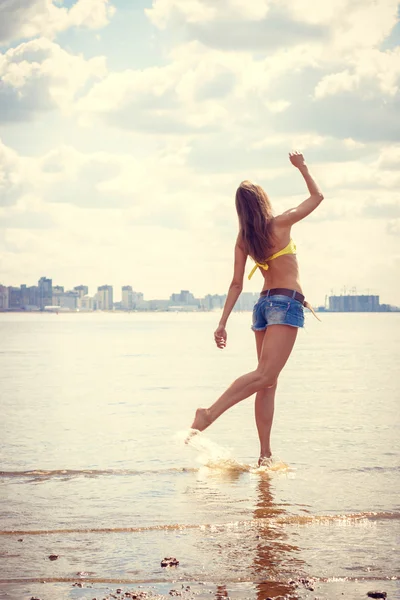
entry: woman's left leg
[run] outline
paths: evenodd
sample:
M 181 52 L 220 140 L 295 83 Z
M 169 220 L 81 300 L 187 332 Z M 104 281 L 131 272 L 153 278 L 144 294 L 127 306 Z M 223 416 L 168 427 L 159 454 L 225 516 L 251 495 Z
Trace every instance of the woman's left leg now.
M 259 363 L 256 370 L 240 377 L 232 384 L 212 406 L 207 409 L 198 409 L 191 427 L 202 432 L 223 413 L 234 405 L 264 388 L 270 388 L 276 385 L 279 374 L 290 356 L 297 334 L 297 327 L 276 324 L 268 327 L 264 337 Z

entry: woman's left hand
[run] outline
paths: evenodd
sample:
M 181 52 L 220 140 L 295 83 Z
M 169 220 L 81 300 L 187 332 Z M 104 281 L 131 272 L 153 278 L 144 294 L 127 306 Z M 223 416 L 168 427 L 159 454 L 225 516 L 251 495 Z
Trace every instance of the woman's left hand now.
M 218 348 L 223 349 L 226 345 L 227 338 L 227 334 L 226 330 L 224 326 L 220 325 L 216 330 L 214 333 L 214 337 L 216 344 Z

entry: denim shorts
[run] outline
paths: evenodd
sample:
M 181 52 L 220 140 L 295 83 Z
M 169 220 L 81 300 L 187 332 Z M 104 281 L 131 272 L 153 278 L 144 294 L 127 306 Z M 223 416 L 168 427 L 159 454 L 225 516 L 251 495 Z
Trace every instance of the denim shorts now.
M 285 295 L 274 295 L 268 296 L 262 295 L 258 300 L 253 309 L 253 323 L 251 327 L 253 331 L 264 331 L 268 326 L 273 325 L 282 324 L 300 328 L 304 327 L 304 308 L 301 302 Z

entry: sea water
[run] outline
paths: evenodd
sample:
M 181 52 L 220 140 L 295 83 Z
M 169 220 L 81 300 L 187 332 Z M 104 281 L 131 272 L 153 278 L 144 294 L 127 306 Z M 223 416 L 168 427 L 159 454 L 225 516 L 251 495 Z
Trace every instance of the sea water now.
M 205 432 L 184 443 L 196 407 L 210 405 L 237 376 L 255 368 L 256 355 L 249 313 L 233 314 L 228 327 L 228 347 L 222 351 L 215 347 L 212 336 L 219 315 L 162 313 L 95 313 L 87 314 L 0 314 L 1 473 L 0 598 L 107 598 L 132 593 L 225 598 L 364 598 L 369 590 L 385 590 L 390 598 L 400 598 L 398 548 L 400 528 L 399 485 L 399 380 L 400 314 L 325 314 L 321 323 L 307 316 L 305 331 L 300 332 L 292 355 L 279 380 L 272 440 L 274 459 L 270 467 L 257 468 L 258 442 L 254 419 L 254 399 L 247 399 L 225 414 Z M 168 557 L 179 559 L 179 567 L 161 567 L 161 559 Z

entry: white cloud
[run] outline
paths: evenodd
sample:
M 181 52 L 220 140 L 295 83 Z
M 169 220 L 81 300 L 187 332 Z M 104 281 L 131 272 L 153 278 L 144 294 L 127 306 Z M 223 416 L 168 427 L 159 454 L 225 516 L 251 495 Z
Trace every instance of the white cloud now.
M 133 130 L 173 134 L 189 133 L 207 129 L 211 130 L 229 122 L 230 115 L 225 105 L 225 97 L 234 88 L 237 69 L 232 60 L 222 54 L 216 55 L 195 42 L 173 51 L 170 62 L 166 66 L 112 73 L 102 81 L 93 86 L 86 96 L 77 103 L 76 108 L 81 115 L 81 123 L 91 123 L 94 118 L 99 118 L 112 125 Z
M 176 1 L 164 0 L 163 5 L 146 11 L 150 19 L 154 24 L 162 29 L 166 27 L 173 28 L 185 34 L 186 38 L 198 41 L 209 47 L 231 51 L 262 51 L 293 46 L 304 42 L 310 44 L 326 39 L 327 31 L 325 27 L 317 26 L 298 20 L 293 20 L 289 14 L 283 12 L 277 3 L 267 6 L 263 1 L 257 4 L 253 2 L 249 3 L 228 1 L 215 3 L 212 9 L 203 3 L 200 10 L 195 11 L 190 8 L 195 5 L 189 2 L 184 4 Z
M 0 206 L 3 206 L 15 203 L 16 200 L 24 190 L 25 182 L 23 162 L 16 152 L 2 143 L 0 138 Z
M 4 207 L 13 205 L 12 210 L 26 209 L 25 199 L 28 192 L 35 198 L 39 198 L 50 206 L 54 204 L 63 204 L 74 205 L 95 210 L 125 208 L 127 218 L 134 220 L 145 219 L 150 213 L 159 225 L 169 227 L 173 220 L 179 221 L 178 216 L 179 211 L 185 212 L 188 190 L 195 179 L 197 190 L 192 195 L 200 198 L 204 190 L 208 190 L 209 183 L 201 176 L 191 173 L 187 166 L 187 158 L 191 147 L 179 140 L 166 143 L 146 156 L 101 152 L 83 153 L 70 146 L 61 146 L 41 156 L 35 157 L 27 157 L 21 156 L 0 142 L 0 189 Z M 209 204 L 205 201 L 198 204 L 201 213 L 203 204 Z M 136 143 L 140 146 L 143 138 L 138 137 Z M 170 209 L 171 217 L 165 218 Z M 198 213 L 194 208 L 192 216 Z M 150 194 L 153 202 L 148 202 Z
M 315 97 L 319 99 L 329 95 L 334 95 L 344 91 L 359 91 L 363 97 L 375 94 L 384 94 L 389 96 L 393 96 L 399 91 L 400 75 L 400 46 L 392 50 L 381 51 L 374 49 L 370 49 L 356 52 L 349 61 L 352 66 L 340 72 L 327 75 L 322 78 L 316 87 L 315 92 Z
M 378 47 L 391 32 L 397 21 L 398 0 L 367 0 L 361 3 L 348 0 L 316 4 L 308 0 L 271 0 L 267 2 L 239 3 L 227 1 L 219 3 L 203 0 L 184 2 L 180 0 L 156 0 L 146 14 L 157 27 L 169 27 L 171 32 L 180 30 L 189 40 L 198 40 L 200 48 L 217 49 L 225 62 L 232 58 L 235 64 L 229 65 L 235 82 L 224 101 L 237 127 L 261 127 L 271 124 L 271 113 L 277 112 L 281 118 L 276 120 L 275 133 L 295 131 L 320 134 L 352 139 L 357 143 L 374 140 L 396 139 L 400 132 L 399 125 L 392 126 L 400 106 L 399 91 L 400 49 L 383 50 Z M 201 55 L 185 44 L 170 54 L 171 64 L 177 64 L 182 49 L 197 65 Z
M 52 0 L 26 0 L 22 3 L 11 0 L 3 0 L 0 4 L 0 45 L 26 38 L 32 38 L 38 36 L 52 37 L 56 34 L 71 27 L 86 27 L 90 29 L 97 29 L 107 25 L 115 10 L 108 0 L 77 0 L 69 9 L 57 5 L 58 3 Z
M 396 111 L 398 77 L 400 60 L 399 49 L 387 52 L 360 47 L 356 39 L 353 48 L 334 49 L 331 33 L 326 39 L 312 42 L 306 37 L 302 43 L 294 36 L 291 47 L 279 48 L 256 58 L 248 49 L 229 51 L 207 47 L 207 41 L 190 41 L 172 49 L 165 65 L 105 74 L 104 58 L 99 57 L 86 61 L 81 57 L 73 56 L 60 49 L 52 51 L 52 57 L 35 59 L 38 49 L 19 47 L 26 58 L 10 54 L 6 61 L 5 86 L 3 93 L 4 119 L 30 118 L 36 110 L 49 110 L 59 106 L 65 111 L 73 107 L 79 114 L 79 124 L 93 125 L 104 124 L 129 130 L 168 135 L 208 134 L 220 130 L 232 132 L 232 121 L 236 130 L 264 128 L 266 132 L 275 127 L 275 133 L 293 131 L 330 135 L 337 131 L 338 138 L 349 137 L 357 142 L 377 138 L 381 127 L 384 136 L 397 134 L 388 120 L 381 119 L 379 113 L 386 111 L 389 116 Z M 252 28 L 255 22 L 273 22 L 272 10 L 281 10 L 286 16 L 311 25 L 332 26 L 337 22 L 338 14 L 330 9 L 317 10 L 312 21 L 302 12 L 306 4 L 301 0 L 293 5 L 261 2 L 248 5 L 231 0 L 223 5 L 201 1 L 158 0 L 148 14 L 153 18 L 163 15 L 168 23 L 170 16 L 179 13 L 186 22 L 227 23 L 232 15 L 240 15 Z M 343 94 L 353 94 L 347 112 L 328 100 L 333 96 L 339 96 L 344 104 Z M 94 77 L 101 78 L 100 82 L 89 88 L 84 97 L 73 103 L 79 90 Z M 381 92 L 389 95 L 392 106 L 375 108 Z M 340 14 L 354 9 L 344 1 L 337 7 Z M 385 32 L 389 31 L 393 23 L 387 15 L 384 20 Z M 367 3 L 362 10 L 371 18 L 372 4 Z M 365 98 L 370 102 L 360 109 L 356 102 Z M 384 14 L 392 14 L 388 0 Z M 56 74 L 61 72 L 65 75 L 60 82 Z M 23 66 L 14 65 L 19 59 Z M 354 104 L 355 119 L 351 113 Z
M 165 28 L 171 18 L 180 18 L 190 23 L 216 21 L 225 21 L 227 17 L 232 18 L 248 20 L 257 20 L 262 19 L 267 15 L 271 2 L 268 0 L 256 0 L 246 3 L 241 0 L 220 0 L 216 3 L 211 0 L 154 0 L 152 8 L 144 10 L 152 22 L 158 27 Z
M 389 219 L 400 218 L 400 195 L 391 195 L 390 200 L 382 202 L 380 198 L 377 202 L 376 199 L 370 199 L 365 202 L 362 212 L 362 216 L 369 218 L 376 219 L 382 219 L 380 218 Z
M 380 169 L 389 170 L 395 170 L 400 171 L 400 145 L 392 145 L 394 146 L 389 146 L 382 149 L 378 160 L 377 165 Z
M 359 79 L 356 74 L 351 74 L 348 69 L 347 69 L 339 73 L 330 74 L 323 77 L 319 82 L 315 90 L 315 97 L 318 99 L 329 95 L 333 95 L 343 91 L 352 91 L 358 88 L 359 83 Z
M 302 39 L 309 44 L 319 39 L 323 39 L 327 54 L 333 51 L 347 52 L 355 48 L 369 48 L 379 45 L 391 31 L 397 20 L 397 0 L 367 0 L 361 3 L 348 0 L 329 1 L 317 4 L 311 0 L 253 0 L 249 3 L 238 0 L 221 0 L 217 3 L 210 0 L 153 0 L 153 6 L 145 12 L 156 27 L 163 28 L 167 26 L 186 27 L 190 36 L 212 46 L 229 47 L 234 50 L 240 47 L 276 47 L 296 44 Z
M 44 38 L 39 38 L 19 45 L 0 55 L 0 121 L 25 120 L 31 118 L 38 111 L 49 110 L 59 108 L 66 112 L 70 111 L 76 95 L 89 80 L 105 76 L 106 70 L 105 57 L 97 57 L 87 60 L 82 57 L 68 53 L 57 44 Z
M 105 123 L 125 129 L 182 135 L 204 131 L 209 132 L 223 129 L 232 133 L 233 120 L 237 131 L 240 126 L 259 130 L 261 122 L 270 123 L 277 113 L 282 114 L 293 102 L 276 95 L 275 84 L 286 77 L 290 80 L 293 70 L 298 73 L 317 63 L 313 51 L 303 45 L 289 51 L 279 50 L 272 55 L 256 61 L 246 52 L 229 53 L 208 48 L 200 43 L 194 41 L 174 48 L 168 56 L 169 60 L 165 66 L 111 73 L 101 81 L 93 86 L 76 105 L 76 109 L 80 114 L 82 123 L 91 124 L 99 119 Z
M 396 218 L 398 219 L 393 219 L 389 221 L 387 225 L 386 232 L 390 235 L 398 237 L 400 237 L 400 218 Z
M 379 46 L 389 34 L 397 22 L 398 8 L 398 4 L 397 0 L 365 0 L 362 2 L 355 2 L 352 0 L 347 0 L 347 2 L 343 3 L 341 11 L 335 11 L 335 17 L 333 21 L 334 43 L 335 47 L 345 50 L 359 47 L 369 48 Z M 336 3 L 332 1 L 332 5 L 336 7 Z
M 330 29 L 330 41 L 337 50 L 346 51 L 356 48 L 369 48 L 377 46 L 387 37 L 397 21 L 398 0 L 365 0 L 359 3 L 352 0 L 329 0 L 325 2 L 316 3 L 311 0 L 278 0 L 278 4 L 283 7 L 293 18 L 315 25 L 324 25 Z
M 368 162 L 359 160 L 357 161 L 347 161 L 344 163 L 326 163 L 320 166 L 323 175 L 324 183 L 331 189 L 344 188 L 348 189 L 352 188 L 365 189 L 387 189 L 396 190 L 400 184 L 400 173 L 395 171 L 382 169 L 376 161 Z
M 27 194 L 21 195 L 14 206 L 0 207 L 0 229 L 23 229 L 27 230 L 46 229 L 53 228 L 55 223 L 48 206 L 37 197 Z
M 145 11 L 153 23 L 158 27 L 165 28 L 170 18 L 174 13 L 181 16 L 190 22 L 213 20 L 215 14 L 215 10 L 212 6 L 208 6 L 201 0 L 154 0 L 153 5 L 151 9 L 145 9 Z
M 278 114 L 284 111 L 289 107 L 291 103 L 289 101 L 283 100 L 277 100 L 273 101 L 266 101 L 265 104 L 266 108 L 271 112 L 275 114 Z

